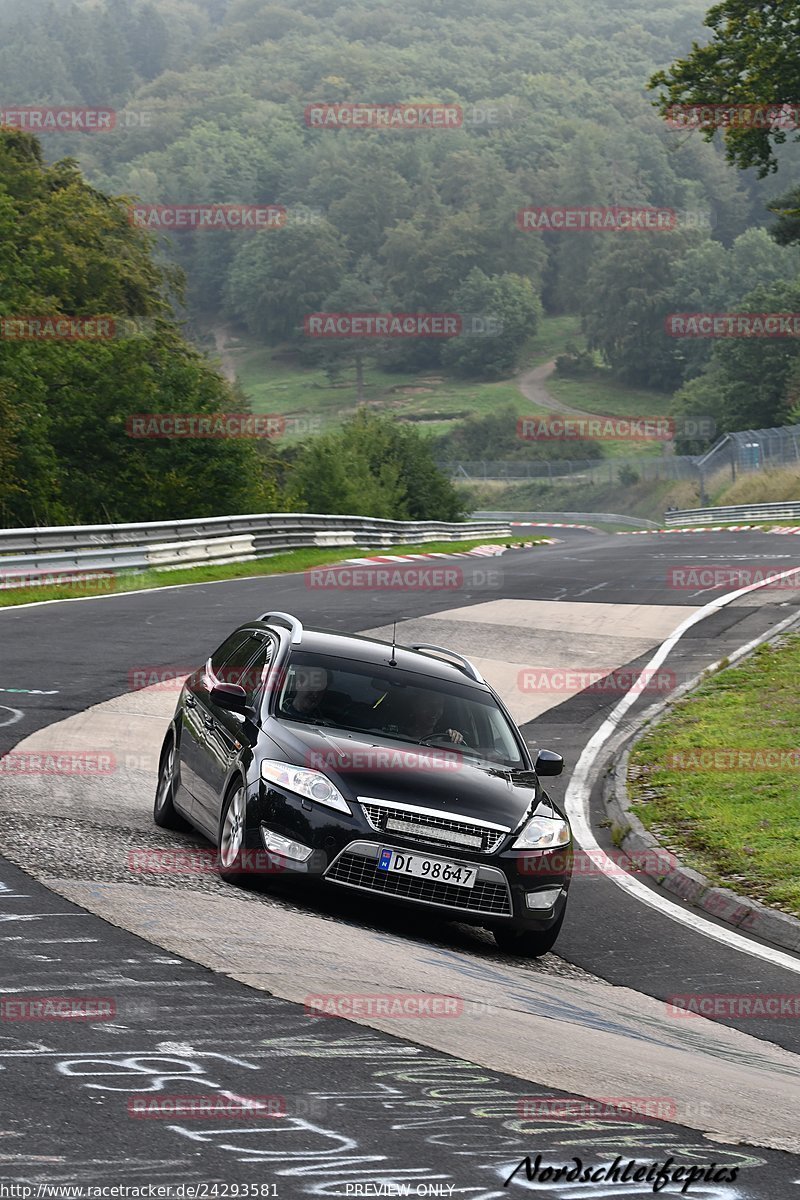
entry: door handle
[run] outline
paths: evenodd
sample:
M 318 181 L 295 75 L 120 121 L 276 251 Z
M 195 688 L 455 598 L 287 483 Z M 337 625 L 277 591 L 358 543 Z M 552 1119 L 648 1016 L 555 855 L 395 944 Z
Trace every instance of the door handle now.
M 216 727 L 216 723 L 214 719 L 208 716 L 203 716 L 203 723 L 206 729 L 212 729 Z
M 185 703 L 186 707 L 191 708 L 196 708 L 196 700 L 191 694 L 187 694 L 185 698 Z

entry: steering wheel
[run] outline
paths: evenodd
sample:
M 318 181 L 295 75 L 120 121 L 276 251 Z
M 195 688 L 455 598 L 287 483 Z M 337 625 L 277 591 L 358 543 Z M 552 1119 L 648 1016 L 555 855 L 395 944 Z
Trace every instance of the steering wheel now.
M 420 740 L 420 745 L 431 746 L 438 745 L 458 750 L 464 748 L 473 749 L 465 739 L 460 742 L 456 742 L 446 736 L 446 730 L 441 733 L 431 734 L 428 738 Z

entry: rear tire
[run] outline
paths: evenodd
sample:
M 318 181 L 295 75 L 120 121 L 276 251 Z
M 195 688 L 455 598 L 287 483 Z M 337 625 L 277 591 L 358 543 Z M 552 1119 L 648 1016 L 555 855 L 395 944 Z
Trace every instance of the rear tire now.
M 564 918 L 564 913 L 551 929 L 544 931 L 523 930 L 511 928 L 498 928 L 493 931 L 495 940 L 499 948 L 505 952 L 515 955 L 536 958 L 543 956 L 552 949 L 560 933 Z
M 174 740 L 171 736 L 163 749 L 159 766 L 158 780 L 154 804 L 153 818 L 156 825 L 171 830 L 185 832 L 190 829 L 190 825 L 175 808 L 174 801 L 176 780 L 175 775 L 176 757 Z

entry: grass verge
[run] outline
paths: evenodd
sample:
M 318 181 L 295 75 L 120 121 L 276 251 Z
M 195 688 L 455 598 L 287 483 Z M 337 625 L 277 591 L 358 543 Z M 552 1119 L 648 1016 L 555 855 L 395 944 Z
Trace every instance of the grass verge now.
M 631 755 L 628 786 L 634 812 L 665 847 L 717 885 L 725 886 L 790 914 L 800 917 L 800 752 L 797 748 L 800 722 L 800 692 L 796 684 L 800 667 L 800 633 L 761 647 L 742 664 L 715 675 L 690 696 L 682 700 L 636 744 Z
M 377 554 L 463 551 L 484 545 L 510 545 L 521 537 L 500 539 L 484 538 L 473 540 L 429 543 L 391 547 L 366 547 L 353 546 L 320 548 L 310 547 L 282 553 L 254 561 L 216 565 L 212 563 L 162 571 L 124 572 L 113 574 L 105 581 L 9 589 L 0 591 L 0 607 L 10 607 L 48 600 L 70 599 L 154 589 L 184 584 L 211 582 L 298 572 L 314 567 L 331 565 L 349 558 Z M 64 568 L 55 573 L 80 575 L 79 569 Z M 541 545 L 543 538 L 527 539 Z
M 610 372 L 598 369 L 593 375 L 583 378 L 570 378 L 554 374 L 548 378 L 546 387 L 557 399 L 576 408 L 589 412 L 628 418 L 646 418 L 663 417 L 668 414 L 672 401 L 672 394 L 629 385 L 614 379 Z M 665 452 L 663 443 L 658 444 L 659 453 Z

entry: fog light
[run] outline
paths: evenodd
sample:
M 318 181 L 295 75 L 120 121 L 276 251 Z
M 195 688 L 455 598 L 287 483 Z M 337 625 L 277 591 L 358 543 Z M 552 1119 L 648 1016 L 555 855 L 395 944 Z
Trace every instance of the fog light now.
M 552 908 L 564 891 L 561 887 L 544 889 L 534 892 L 530 892 L 526 894 L 526 901 L 528 909 L 542 910 Z
M 262 840 L 267 850 L 288 859 L 305 863 L 313 853 L 313 849 L 297 841 L 286 838 L 272 831 L 262 824 L 261 829 Z

